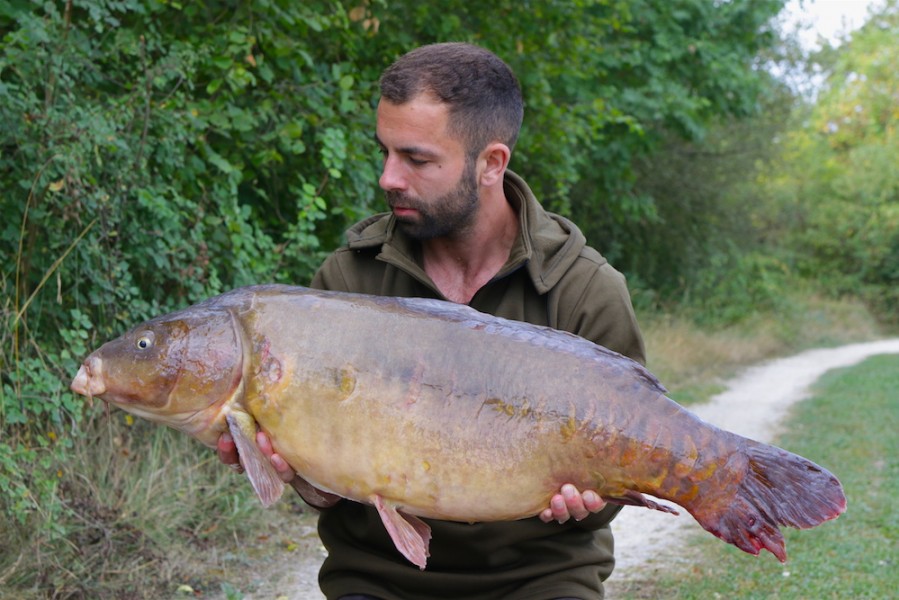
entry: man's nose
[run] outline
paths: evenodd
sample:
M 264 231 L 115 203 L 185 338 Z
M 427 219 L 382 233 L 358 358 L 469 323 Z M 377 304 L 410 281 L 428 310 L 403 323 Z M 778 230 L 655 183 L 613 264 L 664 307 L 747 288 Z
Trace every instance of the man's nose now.
M 395 158 L 388 156 L 384 158 L 381 176 L 379 179 L 379 184 L 382 189 L 386 191 L 405 191 L 407 183 L 401 163 Z

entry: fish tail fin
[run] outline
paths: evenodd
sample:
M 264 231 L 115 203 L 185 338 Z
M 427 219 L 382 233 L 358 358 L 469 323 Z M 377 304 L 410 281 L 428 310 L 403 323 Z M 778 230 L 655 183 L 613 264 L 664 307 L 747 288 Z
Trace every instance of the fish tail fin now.
M 785 525 L 801 529 L 810 528 L 837 517 L 846 510 L 846 500 L 841 484 L 835 476 L 820 466 L 804 458 L 771 445 L 745 440 L 745 452 L 732 455 L 726 468 L 738 483 L 735 489 L 733 485 L 718 485 L 719 494 L 701 494 L 695 501 L 696 507 L 687 507 L 700 524 L 709 532 L 751 554 L 756 555 L 763 549 L 770 551 L 782 562 L 786 561 L 785 541 L 778 526 Z

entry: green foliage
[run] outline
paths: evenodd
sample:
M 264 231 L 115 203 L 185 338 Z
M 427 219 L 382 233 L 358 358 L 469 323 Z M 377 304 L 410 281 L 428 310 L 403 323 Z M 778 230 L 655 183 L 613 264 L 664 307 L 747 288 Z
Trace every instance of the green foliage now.
M 579 146 L 582 176 L 571 193 L 573 213 L 592 241 L 606 252 L 614 264 L 637 274 L 653 288 L 670 287 L 673 280 L 690 275 L 692 256 L 659 268 L 643 266 L 661 256 L 681 258 L 677 250 L 658 243 L 648 248 L 646 242 L 668 236 L 686 239 L 699 233 L 685 218 L 704 219 L 706 210 L 722 193 L 701 195 L 691 189 L 707 180 L 706 156 L 716 163 L 715 156 L 730 156 L 729 165 L 737 164 L 732 155 L 744 140 L 738 138 L 706 140 L 711 129 L 727 128 L 732 119 L 758 115 L 764 104 L 761 92 L 773 86 L 762 70 L 755 69 L 761 51 L 775 43 L 770 21 L 784 4 L 778 1 L 714 3 L 700 1 L 664 2 L 646 1 L 628 3 L 632 18 L 618 35 L 586 61 L 606 74 L 596 96 L 608 103 L 613 113 L 627 116 L 627 122 L 611 121 L 591 136 L 592 141 Z M 744 153 L 744 164 L 750 165 L 758 149 L 756 144 Z M 665 176 L 676 180 L 659 185 Z M 684 157 L 677 153 L 681 149 L 689 151 Z M 685 140 L 693 147 L 683 148 Z M 729 141 L 732 148 L 721 147 Z
M 776 311 L 786 301 L 784 297 L 789 271 L 785 264 L 770 255 L 758 253 L 744 253 L 732 248 L 732 252 L 720 252 L 712 255 L 709 266 L 698 273 L 688 289 L 689 297 L 684 300 L 695 314 L 696 322 L 706 325 L 729 325 L 739 322 L 756 313 Z
M 761 198 L 757 179 L 772 151 L 771 140 L 783 132 L 789 122 L 792 94 L 772 81 L 770 90 L 759 100 L 763 108 L 760 115 L 743 119 L 727 118 L 714 120 L 702 140 L 684 140 L 667 131 L 657 152 L 634 161 L 635 180 L 630 218 L 616 224 L 610 219 L 594 224 L 594 230 L 603 230 L 604 252 L 615 266 L 639 278 L 640 288 L 653 290 L 641 302 L 669 303 L 693 299 L 701 300 L 702 320 L 706 323 L 716 320 L 731 322 L 752 309 L 757 295 L 749 288 L 745 294 L 733 289 L 745 282 L 751 288 L 756 284 L 751 281 L 736 282 L 729 277 L 730 269 L 736 269 L 735 279 L 751 278 L 749 262 L 764 260 L 763 234 L 755 217 Z M 718 308 L 724 308 L 727 314 L 718 313 Z
M 374 48 L 392 58 L 416 44 L 459 38 L 488 46 L 509 62 L 520 78 L 526 102 L 525 124 L 510 166 L 523 175 L 548 207 L 573 217 L 591 241 L 617 266 L 658 294 L 682 293 L 685 282 L 707 265 L 709 255 L 723 249 L 734 231 L 749 235 L 732 187 L 750 178 L 760 156 L 767 156 L 771 134 L 783 125 L 791 99 L 757 67 L 761 51 L 775 43 L 771 19 L 784 4 L 778 0 L 716 4 L 698 0 L 580 0 L 576 2 L 525 4 L 501 1 L 488 12 L 462 0 L 441 3 L 442 19 L 416 2 L 394 2 L 369 8 L 380 27 Z M 764 115 L 745 126 L 737 121 L 753 115 Z
M 774 166 L 777 176 L 767 183 L 772 200 L 763 225 L 780 242 L 799 276 L 818 278 L 834 295 L 863 295 L 887 318 L 894 320 L 899 306 L 899 177 L 895 157 L 899 155 L 898 114 L 895 98 L 899 82 L 894 66 L 899 58 L 899 5 L 894 1 L 883 4 L 882 11 L 852 36 L 850 43 L 838 51 L 829 49 L 819 57 L 828 69 L 827 83 L 815 105 L 803 115 L 804 119 L 786 140 L 783 162 Z

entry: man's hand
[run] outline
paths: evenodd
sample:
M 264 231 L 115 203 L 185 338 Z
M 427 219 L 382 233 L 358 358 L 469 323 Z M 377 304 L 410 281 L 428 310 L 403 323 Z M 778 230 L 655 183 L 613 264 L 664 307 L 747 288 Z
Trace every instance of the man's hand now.
M 581 494 L 573 484 L 563 484 L 560 493 L 553 496 L 550 502 L 550 507 L 541 512 L 539 516 L 541 520 L 547 523 L 554 521 L 564 523 L 573 517 L 578 522 L 593 513 L 598 512 L 604 508 L 606 504 L 595 491 L 588 490 Z
M 243 468 L 240 462 L 236 445 L 230 433 L 226 431 L 220 437 L 217 443 L 217 452 L 219 460 L 237 473 L 243 473 Z
M 256 433 L 256 441 L 259 448 L 269 459 L 276 472 L 285 483 L 289 483 L 306 502 L 316 508 L 327 508 L 337 503 L 342 497 L 319 490 L 297 475 L 286 461 L 274 451 L 269 437 L 264 433 L 260 431 Z M 220 437 L 217 444 L 217 453 L 220 461 L 239 473 L 244 471 L 239 459 L 237 448 L 229 432 L 225 432 Z

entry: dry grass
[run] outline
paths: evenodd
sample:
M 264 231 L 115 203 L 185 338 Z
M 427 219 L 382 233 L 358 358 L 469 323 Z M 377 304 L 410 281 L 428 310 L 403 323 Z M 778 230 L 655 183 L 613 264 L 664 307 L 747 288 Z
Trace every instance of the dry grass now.
M 244 480 L 221 466 L 213 453 L 182 434 L 138 420 L 127 419 L 122 411 L 113 410 L 106 421 L 100 406 L 95 406 L 91 418 L 81 424 L 80 442 L 59 467 L 60 476 L 51 520 L 36 513 L 32 522 L 21 526 L 8 522 L 0 530 L 4 539 L 15 541 L 2 552 L 0 598 L 159 598 L 161 590 L 174 590 L 179 583 L 190 581 L 197 586 L 208 580 L 207 572 L 218 560 L 217 545 L 230 547 L 240 543 L 239 537 L 256 535 L 253 526 L 258 504 Z M 199 566 L 193 557 L 206 555 Z
M 874 339 L 883 336 L 882 329 L 863 304 L 855 301 L 839 301 L 814 296 L 792 300 L 790 313 L 774 315 L 757 315 L 737 325 L 712 330 L 698 328 L 687 316 L 653 315 L 641 318 L 648 354 L 648 366 L 670 391 L 675 399 L 686 404 L 704 400 L 723 388 L 723 382 L 748 365 L 813 347 L 822 347 Z

